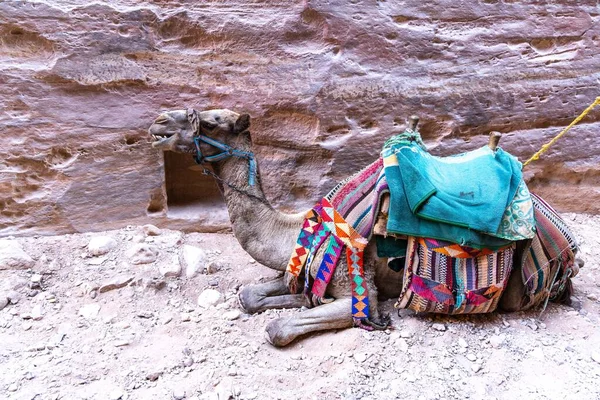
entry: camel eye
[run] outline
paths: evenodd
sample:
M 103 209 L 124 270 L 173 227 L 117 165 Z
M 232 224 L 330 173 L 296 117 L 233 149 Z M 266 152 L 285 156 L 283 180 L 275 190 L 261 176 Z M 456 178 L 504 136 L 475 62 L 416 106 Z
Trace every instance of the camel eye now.
M 211 130 L 217 127 L 218 125 L 214 123 L 208 121 L 202 120 L 201 119 L 200 124 L 201 126 L 206 129 Z

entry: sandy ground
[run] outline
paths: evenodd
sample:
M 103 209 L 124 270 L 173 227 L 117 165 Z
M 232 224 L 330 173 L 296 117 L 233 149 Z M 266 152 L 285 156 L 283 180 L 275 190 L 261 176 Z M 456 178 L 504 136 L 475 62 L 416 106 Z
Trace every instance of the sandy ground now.
M 314 334 L 304 338 L 283 349 L 274 348 L 264 340 L 264 326 L 278 316 L 302 310 L 273 310 L 257 315 L 246 315 L 239 308 L 236 295 L 241 286 L 274 278 L 278 274 L 254 262 L 229 234 L 188 234 L 162 230 L 158 236 L 146 236 L 141 226 L 100 233 L 14 239 L 33 260 L 32 268 L 0 270 L 0 299 L 8 297 L 13 301 L 0 310 L 0 399 L 17 399 L 384 399 L 600 399 L 600 330 L 599 323 L 600 271 L 600 216 L 564 215 L 580 239 L 585 266 L 574 280 L 576 298 L 573 307 L 551 304 L 540 319 L 539 312 L 456 317 L 418 315 L 403 309 L 398 316 L 391 300 L 382 305 L 393 317 L 393 328 L 382 333 L 351 329 Z M 201 248 L 202 265 L 208 268 L 188 278 L 184 267 L 182 276 L 167 276 L 179 273 L 179 256 L 186 245 Z M 92 256 L 88 247 L 91 238 L 113 237 L 108 254 Z M 221 294 L 216 306 L 205 308 L 198 305 L 198 296 L 209 288 Z

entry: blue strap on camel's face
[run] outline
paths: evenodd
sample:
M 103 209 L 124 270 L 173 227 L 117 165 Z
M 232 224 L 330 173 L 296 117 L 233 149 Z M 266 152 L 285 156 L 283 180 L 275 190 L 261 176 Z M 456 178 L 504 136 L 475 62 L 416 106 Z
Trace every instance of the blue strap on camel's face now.
M 236 149 L 215 139 L 209 137 L 200 133 L 200 123 L 198 115 L 195 110 L 188 110 L 188 119 L 196 134 L 194 141 L 196 149 L 195 161 L 199 164 L 217 162 L 233 156 L 246 159 L 249 163 L 249 172 L 248 183 L 250 186 L 254 186 L 256 181 L 257 167 L 256 161 L 253 153 L 246 151 Z M 221 151 L 220 153 L 208 156 L 203 155 L 201 148 L 201 143 L 207 144 Z

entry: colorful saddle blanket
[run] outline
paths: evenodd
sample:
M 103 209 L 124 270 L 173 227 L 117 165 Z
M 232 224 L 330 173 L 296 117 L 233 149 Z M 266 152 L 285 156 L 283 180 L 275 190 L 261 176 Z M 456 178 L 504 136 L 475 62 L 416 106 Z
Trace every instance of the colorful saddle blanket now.
M 509 278 L 513 263 L 514 243 L 503 249 L 496 251 L 475 249 L 430 239 L 409 237 L 402 292 L 395 306 L 399 308 L 408 308 L 418 312 L 428 312 L 448 314 L 483 313 L 494 311 Z
M 526 294 L 528 302 L 523 309 L 534 307 L 545 300 L 554 300 L 562 294 L 570 278 L 578 274 L 579 268 L 575 261 L 575 257 L 578 247 L 576 239 L 564 221 L 553 208 L 537 195 L 532 194 L 537 228 L 537 232 L 525 254 L 522 263 L 522 278 L 526 288 Z
M 484 312 L 493 310 L 510 273 L 515 241 L 534 238 L 531 256 L 541 260 L 535 240 L 536 231 L 532 198 L 520 175 L 514 171 L 516 160 L 508 159 L 509 171 L 506 175 L 510 182 L 500 196 L 505 208 L 491 220 L 483 218 L 475 225 L 486 231 L 477 231 L 468 226 L 462 226 L 459 219 L 447 219 L 443 222 L 419 217 L 411 211 L 418 211 L 423 202 L 432 197 L 430 193 L 409 201 L 404 193 L 406 214 L 401 217 L 413 222 L 418 229 L 407 231 L 395 229 L 400 225 L 389 222 L 400 218 L 391 207 L 388 223 L 388 232 L 395 232 L 422 239 L 415 239 L 409 247 L 410 254 L 427 254 L 428 260 L 435 260 L 438 275 L 448 278 L 449 271 L 454 274 L 449 285 L 445 283 L 453 297 L 442 301 L 434 300 L 427 292 L 450 295 L 439 286 L 430 284 L 417 263 L 410 264 L 411 280 L 415 285 L 405 288 L 405 295 L 409 290 L 414 294 L 405 305 L 418 303 L 422 309 L 424 299 L 434 302 L 424 306 L 438 308 L 452 313 L 467 312 Z M 373 232 L 383 193 L 390 192 L 388 183 L 405 184 L 398 180 L 398 157 L 392 149 L 396 146 L 407 146 L 407 137 L 411 150 L 418 150 L 421 156 L 428 157 L 418 134 L 406 132 L 391 139 L 384 148 L 383 157 L 340 183 L 307 213 L 295 247 L 286 269 L 291 277 L 289 284 L 291 292 L 296 292 L 300 273 L 306 268 L 304 287 L 305 296 L 310 294 L 318 300 L 324 299 L 326 290 L 344 249 L 352 284 L 352 313 L 356 326 L 370 326 L 369 315 L 368 290 L 364 279 L 363 252 Z M 559 237 L 551 239 L 537 235 L 546 260 L 540 265 L 529 264 L 524 270 L 524 282 L 533 287 L 545 273 L 546 264 L 570 256 L 563 251 L 549 253 L 543 248 L 555 244 L 564 249 Z M 309 269 L 316 254 L 325 245 L 324 255 L 313 282 Z M 553 223 L 558 217 L 551 213 L 545 213 Z M 470 256 L 463 259 L 455 254 L 456 250 Z M 419 179 L 416 170 L 412 179 L 414 185 Z M 453 268 L 442 271 L 442 265 Z M 459 206 L 454 216 L 463 211 Z M 444 245 L 430 247 L 433 242 Z M 413 158 L 412 166 L 418 170 Z M 389 175 L 391 165 L 395 170 Z M 456 226 L 447 222 L 459 222 Z M 536 218 L 541 221 L 536 209 Z
M 302 270 L 306 265 L 304 292 L 307 296 L 310 292 L 319 299 L 325 297 L 325 291 L 345 247 L 353 294 L 352 311 L 355 324 L 361 326 L 369 326 L 369 313 L 368 292 L 364 278 L 363 261 L 363 251 L 369 240 L 379 210 L 381 195 L 388 190 L 383 169 L 383 161 L 379 159 L 373 163 L 340 183 L 307 213 L 304 223 L 286 271 L 295 278 L 290 283 L 290 291 L 296 292 L 296 280 Z M 327 240 L 327 245 L 324 256 L 312 285 L 308 269 L 317 251 Z

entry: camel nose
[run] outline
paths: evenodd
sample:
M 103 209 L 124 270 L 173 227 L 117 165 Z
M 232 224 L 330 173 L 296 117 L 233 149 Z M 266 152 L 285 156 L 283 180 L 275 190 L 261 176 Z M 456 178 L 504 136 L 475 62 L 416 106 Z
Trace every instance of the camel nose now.
M 165 114 L 161 114 L 155 119 L 154 124 L 164 124 L 168 122 L 168 118 Z

